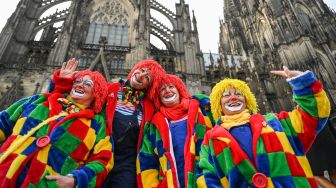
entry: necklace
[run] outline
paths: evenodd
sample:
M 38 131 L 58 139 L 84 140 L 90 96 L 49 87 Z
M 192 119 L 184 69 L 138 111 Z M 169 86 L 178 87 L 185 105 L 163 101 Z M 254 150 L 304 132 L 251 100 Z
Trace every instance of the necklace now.
M 65 98 L 58 98 L 57 100 L 62 106 L 62 110 L 69 113 L 69 114 L 71 113 L 75 113 L 80 111 L 80 109 L 72 102 Z
M 128 103 L 129 102 L 135 106 L 137 106 L 140 102 L 142 99 L 144 95 L 144 92 L 142 90 L 138 90 L 134 88 L 131 87 L 128 81 L 126 82 L 122 80 L 118 81 L 120 82 L 122 86 L 121 85 L 122 96 L 122 100 L 124 103 Z

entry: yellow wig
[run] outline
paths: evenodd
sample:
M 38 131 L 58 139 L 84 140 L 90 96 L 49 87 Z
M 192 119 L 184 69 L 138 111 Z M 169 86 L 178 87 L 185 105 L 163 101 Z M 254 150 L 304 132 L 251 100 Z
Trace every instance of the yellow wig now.
M 223 93 L 228 90 L 232 87 L 239 91 L 245 98 L 247 110 L 248 108 L 251 113 L 257 113 L 258 109 L 258 107 L 255 96 L 251 91 L 247 83 L 241 80 L 235 79 L 228 79 L 228 78 L 221 81 L 215 85 L 211 92 L 210 96 L 211 110 L 213 114 L 214 119 L 216 120 L 220 117 L 222 116 L 222 109 L 220 101 Z

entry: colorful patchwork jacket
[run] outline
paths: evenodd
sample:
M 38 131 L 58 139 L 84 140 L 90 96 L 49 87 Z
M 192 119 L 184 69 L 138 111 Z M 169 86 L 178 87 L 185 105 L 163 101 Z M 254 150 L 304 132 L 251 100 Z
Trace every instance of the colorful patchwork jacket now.
M 108 131 L 112 138 L 113 132 L 113 126 L 117 126 L 114 122 L 114 116 L 116 109 L 117 104 L 119 99 L 118 98 L 118 93 L 120 89 L 124 93 L 129 91 L 123 91 L 122 88 L 123 86 L 121 82 L 115 82 L 113 83 L 109 83 L 108 90 L 108 94 L 105 109 L 104 107 L 102 113 L 106 122 Z M 152 118 L 154 114 L 155 109 L 152 101 L 147 97 L 141 98 L 142 112 L 142 120 L 140 126 L 140 130 L 139 135 L 136 142 L 136 147 L 137 151 L 139 150 L 144 128 L 146 122 L 149 122 Z M 54 74 L 50 89 L 48 90 L 51 92 L 65 93 L 69 93 L 72 87 L 73 78 L 65 78 L 59 76 L 60 70 L 57 70 Z M 120 155 L 125 155 L 126 151 L 118 153 L 113 153 L 116 158 Z M 108 183 L 109 183 L 108 179 L 114 177 L 110 176 L 107 176 L 107 183 L 104 183 L 104 186 L 109 186 Z M 119 165 L 120 167 L 120 162 L 114 166 L 117 170 Z M 132 172 L 125 171 L 125 174 L 132 173 Z M 130 150 L 133 150 L 133 147 L 129 147 Z M 201 103 L 205 105 L 206 101 Z M 127 165 L 133 165 L 132 163 Z M 135 170 L 133 174 L 136 174 Z M 127 157 L 129 155 L 126 153 Z M 124 176 L 123 174 L 119 176 Z M 113 173 L 113 170 L 110 172 Z
M 106 105 L 104 109 L 105 113 L 106 114 L 104 114 L 107 126 L 110 133 L 110 135 L 112 135 L 113 129 L 113 120 L 116 107 L 118 98 L 118 92 L 122 85 L 120 82 L 116 82 L 112 83 L 109 83 L 108 90 L 108 95 Z M 71 91 L 73 80 L 74 82 L 73 78 L 67 78 L 61 77 L 59 76 L 60 70 L 58 70 L 54 73 L 52 81 L 50 85 L 49 92 L 65 93 L 69 93 Z M 152 118 L 155 110 L 154 106 L 152 102 L 149 98 L 146 97 L 141 100 L 143 111 L 143 115 L 142 120 L 140 126 L 139 140 L 138 144 L 137 149 L 139 149 L 142 138 L 143 130 L 143 128 L 146 122 L 149 122 Z M 206 102 L 206 97 L 203 96 L 202 99 L 201 103 L 205 106 L 209 106 L 207 100 Z M 208 111 L 205 112 L 209 113 Z
M 225 129 L 219 125 L 207 133 L 201 146 L 200 161 L 197 170 L 197 185 L 200 187 L 258 187 L 255 185 L 265 185 L 259 187 L 296 187 L 300 188 L 307 187 L 317 187 L 317 186 L 305 154 L 312 144 L 317 133 L 325 124 L 330 112 L 330 104 L 322 85 L 313 75 L 310 71 L 289 81 L 290 85 L 293 87 L 294 99 L 299 106 L 291 112 L 282 112 L 278 114 L 271 113 L 263 116 L 259 114 L 252 115 L 250 119 L 250 123 L 252 134 L 252 147 L 254 162 L 252 162 L 232 135 Z
M 46 175 L 64 175 L 71 174 L 77 177 L 77 187 L 99 187 L 113 165 L 113 142 L 107 133 L 103 118 L 100 114 L 95 115 L 93 111 L 89 109 L 67 111 L 63 103 L 58 102 L 58 98 L 65 98 L 65 95 L 55 93 L 53 94 L 42 94 L 22 99 L 0 113 L 0 142 L 5 141 L 0 150 L 0 187 L 57 187 L 56 182 L 45 178 Z M 44 142 L 40 140 L 44 137 L 51 140 Z
M 137 169 L 138 187 L 179 187 L 176 169 L 176 165 L 174 159 L 174 155 L 172 151 L 172 141 L 169 126 L 167 120 L 162 113 L 158 112 L 153 117 L 151 123 L 147 123 L 144 128 L 143 134 L 144 133 L 137 159 Z M 212 127 L 211 122 L 207 117 L 204 117 L 199 107 L 199 102 L 196 100 L 192 100 L 188 113 L 187 128 L 187 135 L 184 152 L 185 166 L 185 183 L 186 187 L 196 187 L 195 170 L 197 161 L 199 160 L 199 153 L 201 144 L 206 131 Z

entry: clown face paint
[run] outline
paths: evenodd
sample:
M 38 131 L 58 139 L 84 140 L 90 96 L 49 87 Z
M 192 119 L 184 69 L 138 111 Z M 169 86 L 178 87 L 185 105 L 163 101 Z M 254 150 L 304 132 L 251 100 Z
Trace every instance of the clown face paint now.
M 161 87 L 160 92 L 160 99 L 162 103 L 165 107 L 172 108 L 180 104 L 180 98 L 179 93 L 177 89 L 174 85 L 170 84 L 169 85 L 165 85 Z
M 78 78 L 74 81 L 71 92 L 70 93 L 71 98 L 77 103 L 83 105 L 87 107 L 91 106 L 92 101 L 93 103 L 94 97 L 94 83 L 91 78 L 90 76 L 86 75 L 84 77 L 80 78 Z
M 142 90 L 140 89 L 145 89 L 150 85 L 151 81 L 151 77 L 150 77 L 148 69 L 144 68 L 140 68 L 142 69 L 136 69 L 130 79 L 130 86 L 136 89 Z
M 221 101 L 222 111 L 224 115 L 233 115 L 238 114 L 244 110 L 246 109 L 246 102 L 244 96 L 240 93 L 234 88 L 230 88 L 229 90 L 224 92 L 221 98 Z

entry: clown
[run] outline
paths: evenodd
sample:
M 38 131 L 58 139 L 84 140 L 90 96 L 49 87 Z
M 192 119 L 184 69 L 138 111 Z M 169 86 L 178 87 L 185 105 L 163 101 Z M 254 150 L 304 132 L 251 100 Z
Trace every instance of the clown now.
M 157 82 L 165 73 L 164 69 L 154 60 L 144 60 L 137 63 L 128 75 L 127 80 L 121 80 L 115 83 L 110 83 L 108 87 L 108 93 L 107 102 L 105 110 L 107 125 L 115 143 L 114 154 L 114 168 L 112 169 L 102 187 L 115 187 L 132 188 L 136 187 L 136 159 L 137 151 L 141 138 L 143 128 L 144 124 L 150 120 L 154 113 L 154 107 L 152 103 L 154 92 L 152 88 L 156 87 Z M 75 72 L 78 62 L 74 59 L 72 59 L 63 65 L 61 69 L 55 73 L 53 81 L 55 85 L 54 91 L 70 92 L 69 79 Z
M 112 140 L 104 123 L 104 116 L 97 114 L 101 111 L 106 99 L 107 93 L 107 83 L 103 76 L 97 72 L 86 70 L 73 75 L 74 80 L 71 91 L 69 95 L 65 95 L 55 92 L 51 94 L 41 94 L 22 99 L 0 113 L 0 140 L 4 142 L 0 150 L 0 187 L 100 187 L 108 172 L 113 167 Z
M 200 109 L 200 104 L 198 100 L 192 99 L 186 87 L 181 79 L 174 75 L 167 74 L 165 77 L 161 78 L 156 87 L 154 100 L 155 106 L 160 109 L 153 117 L 151 123 L 146 124 L 144 130 L 144 134 L 137 160 L 138 187 L 196 187 L 195 171 L 194 170 L 199 157 L 199 151 L 201 142 L 206 131 L 212 127 L 211 121 L 205 116 L 208 114 L 203 114 Z
M 310 71 L 303 72 L 290 70 L 285 66 L 283 71 L 271 71 L 271 73 L 285 77 L 289 83 L 293 88 L 295 102 L 299 105 L 291 112 L 282 112 L 278 114 L 270 113 L 266 115 L 257 114 L 258 108 L 255 97 L 246 83 L 240 80 L 234 79 L 225 79 L 215 85 L 210 95 L 211 107 L 214 118 L 218 120 L 216 126 L 206 134 L 201 147 L 200 160 L 197 170 L 197 186 L 202 187 L 255 187 L 259 188 L 266 187 L 318 187 L 315 181 L 305 154 L 313 142 L 317 133 L 325 124 L 330 112 L 330 104 L 322 85 L 314 76 Z

